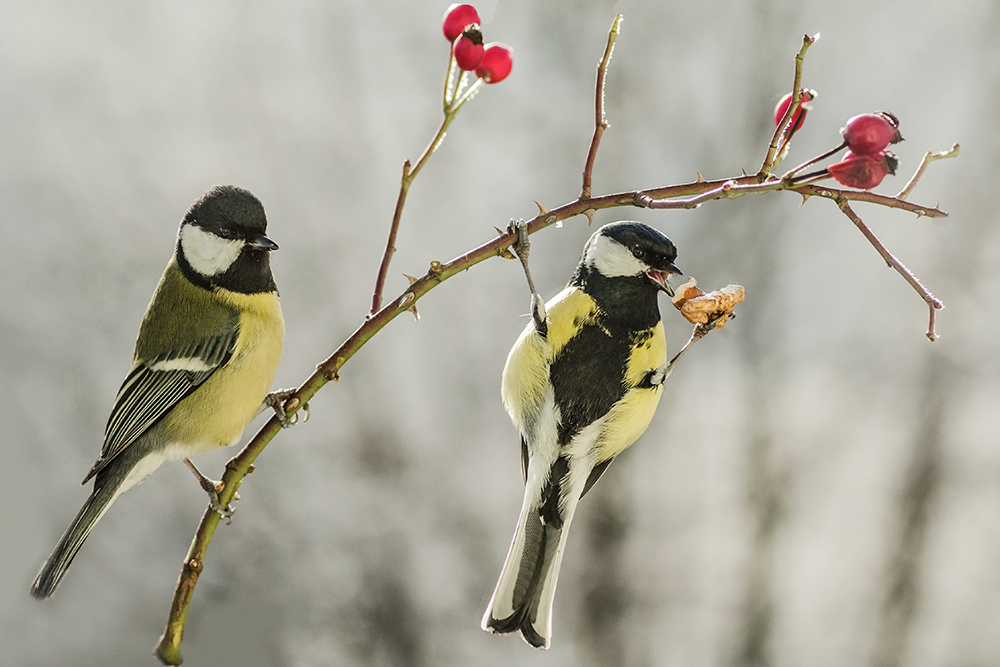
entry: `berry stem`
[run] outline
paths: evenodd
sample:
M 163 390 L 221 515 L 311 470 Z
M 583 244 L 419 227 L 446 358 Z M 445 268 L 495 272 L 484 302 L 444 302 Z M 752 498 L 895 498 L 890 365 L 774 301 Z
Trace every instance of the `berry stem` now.
M 453 105 L 450 109 L 446 109 L 446 114 L 454 115 L 463 105 L 474 97 L 478 93 L 484 82 L 482 78 L 478 78 L 475 82 L 465 90 L 457 100 L 453 101 Z M 458 90 L 462 89 L 468 76 L 468 72 L 463 72 Z
M 789 178 L 786 182 L 790 185 L 801 185 L 813 183 L 831 177 L 827 168 L 802 175 Z
M 443 97 L 443 109 L 445 113 L 453 102 L 456 94 L 456 72 L 457 64 L 453 53 L 450 53 L 448 67 L 446 73 Z
M 787 180 L 791 178 L 800 171 L 809 166 L 829 157 L 843 149 L 847 146 L 846 140 L 838 146 L 797 166 L 785 174 L 782 178 L 782 180 Z

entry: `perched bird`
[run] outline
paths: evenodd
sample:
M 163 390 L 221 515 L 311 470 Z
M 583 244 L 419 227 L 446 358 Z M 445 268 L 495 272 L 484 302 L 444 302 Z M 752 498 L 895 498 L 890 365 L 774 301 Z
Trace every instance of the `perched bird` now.
M 121 387 L 108 420 L 102 452 L 83 482 L 94 479 L 93 491 L 48 558 L 29 592 L 39 600 L 52 595 L 93 527 L 119 495 L 148 476 L 165 460 L 185 460 L 211 495 L 215 484 L 200 474 L 187 457 L 236 442 L 249 422 L 260 412 L 274 380 L 283 349 L 284 325 L 276 285 L 270 268 L 269 253 L 279 247 L 265 235 L 267 222 L 261 202 L 247 190 L 231 186 L 216 186 L 191 206 L 180 224 L 175 249 L 145 313 L 136 341 L 132 366 Z
M 509 352 L 502 378 L 502 396 L 505 407 L 520 432 L 525 491 L 517 527 L 495 591 L 482 620 L 482 629 L 499 634 L 518 631 L 529 644 L 542 649 L 549 647 L 554 594 L 568 532 L 579 499 L 590 489 L 614 458 L 635 441 L 649 425 L 662 393 L 662 384 L 672 367 L 666 364 L 665 336 L 657 301 L 659 291 L 674 294 L 667 281 L 670 275 L 682 273 L 674 264 L 677 249 L 665 235 L 639 222 L 623 221 L 605 225 L 591 236 L 568 286 L 545 305 L 535 291 L 527 266 L 526 247 L 513 246 L 524 266 L 532 296 L 532 319 Z

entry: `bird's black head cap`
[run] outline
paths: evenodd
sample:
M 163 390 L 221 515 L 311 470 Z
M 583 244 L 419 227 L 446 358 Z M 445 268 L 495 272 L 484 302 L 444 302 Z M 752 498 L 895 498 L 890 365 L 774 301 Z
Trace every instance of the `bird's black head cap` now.
M 234 186 L 215 186 L 192 205 L 181 222 L 177 245 L 177 258 L 183 272 L 192 282 L 209 289 L 217 287 L 248 294 L 277 291 L 269 264 L 269 252 L 278 249 L 278 245 L 265 236 L 267 221 L 263 206 L 259 199 L 247 190 Z
M 677 248 L 670 239 L 656 229 L 642 223 L 633 221 L 619 221 L 605 225 L 598 231 L 599 235 L 605 236 L 613 239 L 631 251 L 632 255 L 652 268 L 662 272 L 679 274 L 683 273 L 674 265 L 677 255 Z
M 668 283 L 669 274 L 682 273 L 674 263 L 677 253 L 676 247 L 668 238 L 656 230 L 641 223 L 630 221 L 622 221 L 605 225 L 593 234 L 585 247 L 582 258 L 570 283 L 583 289 L 611 319 L 636 329 L 646 329 L 660 320 L 657 302 L 658 291 L 674 294 Z

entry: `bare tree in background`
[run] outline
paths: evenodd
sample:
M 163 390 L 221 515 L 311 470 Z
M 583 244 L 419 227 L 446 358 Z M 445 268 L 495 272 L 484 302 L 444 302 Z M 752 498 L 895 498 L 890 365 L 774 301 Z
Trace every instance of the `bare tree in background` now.
M 782 371 L 773 364 L 780 356 L 774 352 L 775 334 L 767 304 L 774 304 L 780 241 L 786 221 L 775 201 L 770 200 L 742 211 L 746 219 L 733 229 L 733 251 L 725 261 L 738 264 L 737 273 L 744 276 L 761 309 L 741 313 L 742 334 L 736 341 L 748 382 L 745 399 L 748 418 L 745 428 L 746 456 L 746 496 L 750 544 L 744 582 L 742 624 L 734 640 L 732 663 L 741 667 L 763 667 L 773 663 L 771 647 L 775 606 L 772 577 L 774 539 L 785 501 L 786 476 L 775 468 L 774 443 L 768 417 L 771 412 L 774 380 Z M 752 52 L 749 71 L 756 82 L 757 95 L 749 98 L 753 106 L 766 108 L 772 100 L 766 96 L 773 75 L 765 63 L 780 59 L 771 47 L 774 34 L 793 18 L 786 13 L 777 13 L 767 1 L 757 1 L 753 28 L 759 48 Z M 756 143 L 765 143 L 772 130 L 765 120 L 756 116 L 757 122 L 751 126 Z M 749 110 L 745 118 L 756 118 Z
M 584 586 L 577 636 L 589 664 L 597 666 L 628 664 L 630 656 L 628 627 L 630 610 L 635 603 L 627 562 L 626 551 L 631 540 L 633 512 L 631 493 L 621 486 L 595 485 L 585 500 L 589 500 L 584 529 L 586 540 L 586 566 L 582 579 Z M 626 456 L 614 464 L 618 468 L 630 467 L 631 458 Z
M 874 667 L 897 667 L 906 663 L 907 641 L 919 605 L 921 592 L 921 565 L 924 554 L 932 511 L 940 488 L 943 440 L 942 423 L 947 404 L 947 388 L 954 385 L 954 377 L 949 363 L 939 354 L 932 354 L 924 371 L 917 398 L 915 432 L 908 465 L 898 499 L 898 532 L 890 538 L 889 556 L 883 581 L 884 590 L 878 630 L 870 664 Z
M 960 366 L 939 347 L 931 351 L 921 372 L 919 389 L 915 394 L 913 440 L 896 503 L 897 531 L 891 538 L 885 567 L 879 623 L 869 664 L 873 667 L 896 667 L 917 662 L 908 653 L 915 622 L 920 613 L 924 593 L 925 561 L 929 533 L 934 529 L 935 509 L 939 506 L 947 455 L 946 448 L 948 433 L 946 421 L 949 412 L 961 398 L 970 380 L 968 369 Z M 989 259 L 984 256 L 986 247 L 982 242 L 995 226 L 996 212 L 993 205 L 974 196 L 974 184 L 966 184 L 969 191 L 958 194 L 959 198 L 974 203 L 967 212 L 964 224 L 969 228 L 967 233 L 953 236 L 948 245 L 942 248 L 942 263 L 948 266 L 955 286 L 964 289 L 988 281 Z M 995 118 L 1000 114 L 1000 81 L 995 74 L 982 86 L 987 103 L 979 107 L 987 116 Z M 996 158 L 1000 144 L 994 132 L 979 138 L 983 142 L 979 156 L 991 161 L 977 166 L 983 173 L 989 173 L 998 166 Z M 992 17 L 985 23 L 995 26 L 1000 18 L 997 6 L 991 5 Z

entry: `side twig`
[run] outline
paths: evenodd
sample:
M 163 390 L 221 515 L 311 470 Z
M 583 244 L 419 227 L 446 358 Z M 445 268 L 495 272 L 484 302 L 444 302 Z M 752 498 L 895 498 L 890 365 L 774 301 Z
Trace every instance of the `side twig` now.
M 395 243 L 403 210 L 410 185 L 443 140 L 449 127 L 460 108 L 477 93 L 482 85 L 482 79 L 478 79 L 456 100 L 463 86 L 465 73 L 462 73 L 458 86 L 452 86 L 456 76 L 455 57 L 451 57 L 446 75 L 443 102 L 444 117 L 437 131 L 413 167 L 408 159 L 404 162 L 399 193 L 397 199 L 386 245 L 378 271 L 369 315 L 373 315 L 381 308 L 384 288 L 391 260 L 395 250 Z
M 949 150 L 937 153 L 927 152 L 922 159 L 918 169 L 896 197 L 904 201 L 908 195 L 914 188 L 919 181 L 930 162 L 938 159 L 956 157 L 959 155 L 959 144 L 955 143 Z
M 790 129 L 793 114 L 800 104 L 802 97 L 802 73 L 805 55 L 809 47 L 819 39 L 820 36 L 818 32 L 815 36 L 804 35 L 801 48 L 794 58 L 793 97 L 780 123 L 778 123 L 757 176 L 758 182 L 762 182 L 769 177 L 780 161 L 780 150 L 787 140 L 786 138 Z
M 900 273 L 929 306 L 929 323 L 926 335 L 932 341 L 936 340 L 935 321 L 936 311 L 944 308 L 944 304 L 932 294 L 906 266 L 890 253 L 863 221 L 854 211 L 847 200 L 843 199 L 838 202 L 840 208 L 857 227 L 879 253 L 890 267 Z
M 603 134 L 609 125 L 606 120 L 605 109 L 605 82 L 607 71 L 617 37 L 620 33 L 620 27 L 624 17 L 618 13 L 609 32 L 606 48 L 603 56 L 597 67 L 597 75 L 595 103 L 595 130 L 585 163 L 581 195 L 581 199 L 590 199 L 592 192 L 592 175 L 598 148 Z

